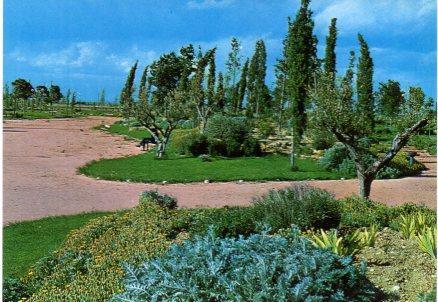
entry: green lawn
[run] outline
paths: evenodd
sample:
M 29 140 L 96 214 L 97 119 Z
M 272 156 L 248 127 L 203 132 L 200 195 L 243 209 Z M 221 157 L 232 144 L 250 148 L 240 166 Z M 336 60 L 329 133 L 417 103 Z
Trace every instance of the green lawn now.
M 309 159 L 297 159 L 299 171 L 292 172 L 289 167 L 289 157 L 282 155 L 273 155 L 261 157 L 217 158 L 213 158 L 211 162 L 203 162 L 200 158 L 194 157 L 180 156 L 174 153 L 170 144 L 166 159 L 155 159 L 153 151 L 135 156 L 113 159 L 105 159 L 94 161 L 79 169 L 79 172 L 91 177 L 109 180 L 155 183 L 165 181 L 172 183 L 178 183 L 199 182 L 207 179 L 211 181 L 228 181 L 243 180 L 252 181 L 275 180 L 299 180 L 322 179 L 341 179 L 341 174 L 325 171 L 321 168 L 315 160 Z M 122 135 L 139 140 L 150 135 L 147 130 L 127 126 L 120 123 L 116 123 L 107 128 L 98 128 L 110 133 Z
M 210 162 L 205 162 L 196 157 L 180 157 L 173 155 L 166 159 L 159 160 L 154 158 L 153 152 L 133 156 L 115 159 L 105 159 L 92 162 L 78 170 L 85 175 L 97 178 L 111 180 L 152 183 L 166 181 L 170 183 L 182 183 L 203 181 L 207 179 L 211 181 L 223 181 L 244 180 L 251 181 L 274 180 L 299 180 L 322 179 L 340 179 L 340 174 L 322 170 L 316 161 L 309 159 L 298 159 L 299 171 L 292 172 L 289 167 L 289 156 L 275 155 L 261 157 L 215 158 Z
M 70 216 L 65 216 L 51 217 L 38 220 L 23 222 L 10 225 L 3 228 L 3 273 L 4 277 L 16 276 L 17 277 L 22 276 L 30 266 L 34 264 L 37 260 L 56 249 L 66 237 L 71 230 L 76 229 L 84 225 L 91 219 L 109 214 L 110 213 L 99 212 L 101 213 L 89 213 Z

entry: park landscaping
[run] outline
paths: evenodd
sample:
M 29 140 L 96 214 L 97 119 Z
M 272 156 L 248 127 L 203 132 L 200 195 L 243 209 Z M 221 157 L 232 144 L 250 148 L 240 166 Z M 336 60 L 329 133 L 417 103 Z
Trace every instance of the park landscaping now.
M 267 56 L 264 40 L 257 40 L 252 58 L 242 59 L 239 40 L 233 37 L 224 75 L 216 72 L 216 48 L 198 51 L 190 44 L 165 54 L 144 68 L 136 88 L 137 61 L 132 65 L 120 94 L 120 123 L 100 126 L 97 130 L 124 136 L 135 144 L 145 137 L 153 141 L 153 148 L 141 155 L 91 161 L 77 171 L 93 178 L 131 182 L 164 183 L 330 179 L 357 178 L 359 196 L 337 199 L 327 191 L 298 184 L 258 196 L 247 207 L 199 208 L 179 208 L 176 198 L 153 191 L 143 191 L 135 208 L 114 213 L 98 213 L 20 223 L 6 227 L 6 277 L 3 282 L 4 301 L 298 301 L 436 301 L 436 212 L 429 208 L 413 204 L 391 207 L 369 200 L 374 179 L 396 178 L 419 173 L 425 167 L 404 149 L 409 143 L 434 153 L 430 133 L 435 131 L 433 100 L 427 99 L 421 87 L 409 87 L 407 93 L 403 93 L 398 82 L 391 80 L 381 84 L 378 91 L 373 90 L 374 65 L 369 46 L 364 36 L 358 33 L 359 56 L 351 51 L 349 64 L 342 75 L 337 72 L 335 50 L 337 35 L 336 18 L 331 20 L 324 58 L 317 58 L 314 24 L 308 0 L 303 0 L 294 20 L 289 19 L 283 54 L 276 63 L 276 85 L 272 90 L 265 84 Z M 40 111 L 56 115 L 53 109 L 59 106 L 59 116 L 80 114 L 81 110 L 74 93 L 62 96 L 58 86 L 33 88 L 25 79 L 13 81 L 13 93 L 7 94 L 8 114 L 15 118 L 28 118 Z M 57 234 L 40 248 L 40 238 L 49 232 Z M 30 241 L 28 246 L 13 245 L 13 236 Z M 39 253 L 31 251 L 38 245 Z
M 5 291 L 12 302 L 24 297 L 26 301 L 123 301 L 129 299 L 136 301 L 171 298 L 178 296 L 204 300 L 240 297 L 251 300 L 261 294 L 269 300 L 280 295 L 292 295 L 299 301 L 311 296 L 353 301 L 433 301 L 420 299 L 420 295 L 429 295 L 435 283 L 434 275 L 436 271 L 435 213 L 429 208 L 407 204 L 395 208 L 354 197 L 336 200 L 326 191 L 304 187 L 294 187 L 289 189 L 274 191 L 255 199 L 250 207 L 178 209 L 175 198 L 147 191 L 141 196 L 139 205 L 130 210 L 93 219 L 85 226 L 70 233 L 66 240 L 52 253 L 41 259 L 18 279 L 6 279 Z M 240 273 L 234 272 L 233 261 L 243 262 Z M 297 267 L 283 272 L 278 270 L 292 264 Z M 239 282 L 240 287 L 230 287 L 233 280 Z M 260 260 L 263 264 L 264 270 L 260 272 Z M 258 270 L 250 269 L 257 263 Z M 303 280 L 313 280 L 309 284 Z M 321 281 L 326 285 L 320 288 Z

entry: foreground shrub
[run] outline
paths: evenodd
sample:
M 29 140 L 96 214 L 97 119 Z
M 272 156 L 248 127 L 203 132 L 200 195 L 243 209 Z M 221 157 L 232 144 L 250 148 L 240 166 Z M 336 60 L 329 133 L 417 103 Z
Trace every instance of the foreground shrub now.
M 436 292 L 436 285 L 431 291 L 427 292 L 426 292 L 419 294 L 418 301 L 419 302 L 435 302 L 437 301 Z
M 324 155 L 320 158 L 319 159 L 319 163 L 324 169 L 329 170 L 337 170 L 344 160 L 349 158 L 349 153 L 346 147 L 341 143 L 336 143 L 330 148 L 325 150 Z
M 392 213 L 391 208 L 379 203 L 363 199 L 357 196 L 351 196 L 338 201 L 341 207 L 341 225 L 345 227 L 359 228 L 362 227 L 370 227 L 371 225 L 375 225 L 382 227 L 389 226 L 392 217 Z
M 32 294 L 29 301 L 105 301 L 113 295 L 123 290 L 123 275 L 122 264 L 126 262 L 138 264 L 146 259 L 157 256 L 166 251 L 172 241 L 169 237 L 169 228 L 174 212 L 162 207 L 151 201 L 145 201 L 133 209 L 93 220 L 84 227 L 71 233 L 65 243 L 51 256 L 44 259 L 30 270 L 22 280 L 24 284 L 32 286 Z
M 305 186 L 294 186 L 294 187 L 276 191 L 272 190 L 265 195 L 253 201 L 255 215 L 259 217 L 263 217 L 263 222 L 270 225 L 275 230 L 288 227 L 293 224 L 298 226 L 301 229 L 317 228 L 318 229 L 328 229 L 338 227 L 341 217 L 339 204 L 330 193 L 324 190 Z
M 144 191 L 140 196 L 140 203 L 146 203 L 151 202 L 156 204 L 160 206 L 161 207 L 166 208 L 171 210 L 177 208 L 177 201 L 175 198 L 165 194 L 160 194 L 156 191 Z
M 205 213 L 205 215 L 197 220 L 196 225 L 191 230 L 192 233 L 204 233 L 211 227 L 215 230 L 218 235 L 222 237 L 229 237 L 248 236 L 256 232 L 260 223 L 259 217 L 255 216 L 251 208 L 243 207 L 223 207 L 225 208 L 213 209 Z
M 314 248 L 304 239 L 297 237 L 289 241 L 281 236 L 253 235 L 246 239 L 221 239 L 210 232 L 204 237 L 197 236 L 192 242 L 188 241 L 181 245 L 173 245 L 163 257 L 144 262 L 139 268 L 132 266 L 126 266 L 126 293 L 116 295 L 112 301 L 371 301 L 372 293 L 365 277 L 364 266 L 359 269 L 353 266 L 351 258 L 342 258 L 328 251 Z
M 15 278 L 7 278 L 3 280 L 3 293 L 2 291 L 3 297 L 3 302 L 15 302 L 26 299 L 28 298 L 30 294 L 28 289 L 26 285 L 24 284 L 19 280 Z

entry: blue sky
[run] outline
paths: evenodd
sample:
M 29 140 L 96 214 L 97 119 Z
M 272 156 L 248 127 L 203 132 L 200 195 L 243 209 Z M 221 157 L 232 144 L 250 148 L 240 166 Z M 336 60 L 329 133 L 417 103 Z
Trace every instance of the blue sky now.
M 287 29 L 287 16 L 294 17 L 300 0 L 160 0 L 4 0 L 4 81 L 10 82 L 19 76 L 29 80 L 35 85 L 57 83 L 65 91 L 69 88 L 78 92 L 80 99 L 95 100 L 100 90 L 105 88 L 107 100 L 113 100 L 118 95 L 126 77 L 127 70 L 137 58 L 141 68 L 150 63 L 164 52 L 178 49 L 183 45 L 190 43 L 207 48 L 218 46 L 218 68 L 223 70 L 226 57 L 230 49 L 229 42 L 234 35 L 242 42 L 242 54 L 250 57 L 257 39 L 264 38 L 268 53 L 268 84 L 274 83 L 273 66 L 281 55 L 283 39 Z M 420 85 L 430 97 L 436 98 L 436 0 L 313 0 L 311 6 L 314 12 L 315 28 L 319 43 L 319 57 L 323 56 L 328 25 L 331 17 L 337 17 L 339 33 L 337 52 L 338 58 L 338 70 L 342 72 L 347 64 L 349 49 L 357 50 L 357 32 L 362 33 L 370 46 L 375 65 L 375 83 L 391 79 L 399 81 L 405 90 L 408 86 Z

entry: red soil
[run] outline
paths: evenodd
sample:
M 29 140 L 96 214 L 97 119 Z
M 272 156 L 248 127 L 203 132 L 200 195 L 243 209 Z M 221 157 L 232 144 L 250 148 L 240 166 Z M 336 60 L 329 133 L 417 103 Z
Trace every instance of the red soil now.
M 141 152 L 132 141 L 126 141 L 123 137 L 110 135 L 99 131 L 91 130 L 93 126 L 112 123 L 117 119 L 108 117 L 90 117 L 79 119 L 36 120 L 23 120 L 5 121 L 3 125 L 4 143 L 4 175 L 3 223 L 7 224 L 16 221 L 28 220 L 57 215 L 65 215 L 93 211 L 112 211 L 135 206 L 138 202 L 138 195 L 145 190 L 157 189 L 161 192 L 177 197 L 179 205 L 184 207 L 207 206 L 240 205 L 248 204 L 254 196 L 260 195 L 273 188 L 282 188 L 303 182 L 217 183 L 169 184 L 165 185 L 149 184 L 141 184 L 95 180 L 76 173 L 77 168 L 92 160 L 136 154 Z M 429 170 L 416 177 L 410 177 L 394 180 L 378 180 L 373 183 L 372 192 L 372 199 L 392 205 L 408 202 L 421 203 L 436 208 L 436 157 L 422 155 L 421 159 Z M 336 180 L 334 181 L 308 181 L 307 184 L 332 191 L 337 197 L 349 196 L 357 191 L 357 184 L 355 180 Z

